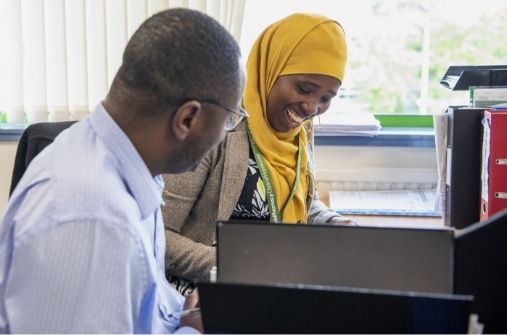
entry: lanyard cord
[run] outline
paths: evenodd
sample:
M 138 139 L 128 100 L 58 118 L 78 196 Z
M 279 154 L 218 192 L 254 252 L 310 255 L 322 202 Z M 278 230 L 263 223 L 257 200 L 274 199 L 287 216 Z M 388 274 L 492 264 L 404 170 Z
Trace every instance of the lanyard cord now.
M 292 199 L 294 196 L 299 183 L 300 176 L 301 156 L 301 140 L 299 139 L 297 163 L 296 170 L 296 174 L 293 188 L 289 197 L 281 212 L 278 210 L 278 206 L 276 200 L 275 192 L 271 178 L 262 154 L 256 144 L 251 133 L 250 127 L 247 121 L 247 131 L 249 139 L 259 170 L 262 179 L 265 185 L 267 196 L 267 200 L 270 213 L 270 221 L 277 223 L 282 222 L 283 218 L 283 211 L 287 205 Z

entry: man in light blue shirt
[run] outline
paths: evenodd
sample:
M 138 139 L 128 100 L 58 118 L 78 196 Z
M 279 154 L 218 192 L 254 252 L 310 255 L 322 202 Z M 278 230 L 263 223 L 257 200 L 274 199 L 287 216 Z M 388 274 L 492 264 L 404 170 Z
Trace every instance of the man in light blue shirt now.
M 239 48 L 230 34 L 212 18 L 196 11 L 185 9 L 171 9 L 156 14 L 143 23 L 130 40 L 125 50 L 122 64 L 104 101 L 100 103 L 89 117 L 75 124 L 60 134 L 55 141 L 33 160 L 12 194 L 0 226 L 0 333 L 195 333 L 203 330 L 200 314 L 180 318 L 170 317 L 171 313 L 198 306 L 197 294 L 184 298 L 167 283 L 164 273 L 165 236 L 160 209 L 162 203 L 163 173 L 179 173 L 194 168 L 209 150 L 223 138 L 226 131 L 243 120 L 238 108 L 244 85 L 244 73 L 241 66 Z

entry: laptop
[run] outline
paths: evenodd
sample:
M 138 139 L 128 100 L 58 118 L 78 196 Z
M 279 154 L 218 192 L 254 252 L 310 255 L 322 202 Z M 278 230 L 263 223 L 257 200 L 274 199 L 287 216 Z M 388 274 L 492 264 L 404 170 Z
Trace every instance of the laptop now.
M 362 334 L 383 333 L 391 334 L 400 333 L 406 334 L 413 333 L 444 333 L 467 334 L 472 296 L 406 292 L 287 284 L 263 285 L 220 283 L 204 283 L 197 283 L 200 299 L 201 314 L 205 333 L 268 333 L 272 334 L 283 333 L 300 334 L 307 333 L 318 334 L 331 333 L 336 334 L 358 333 Z
M 434 293 L 452 293 L 453 277 L 453 247 L 454 231 L 450 229 L 399 228 L 288 224 L 278 224 L 265 222 L 231 221 L 217 222 L 217 278 L 218 282 L 260 284 L 280 283 L 320 285 Z
M 474 295 L 474 301 L 472 306 L 473 312 L 478 315 L 478 322 L 484 325 L 483 333 L 507 333 L 507 212 L 506 208 L 485 220 L 471 225 L 457 232 L 455 239 L 454 293 L 461 294 Z

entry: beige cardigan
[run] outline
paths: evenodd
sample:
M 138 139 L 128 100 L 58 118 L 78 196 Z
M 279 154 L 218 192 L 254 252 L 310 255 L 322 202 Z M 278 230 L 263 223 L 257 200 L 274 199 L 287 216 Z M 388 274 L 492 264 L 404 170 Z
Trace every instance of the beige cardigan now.
M 249 143 L 245 124 L 241 124 L 235 131 L 229 132 L 225 139 L 216 147 L 211 150 L 195 171 L 174 175 L 164 175 L 165 189 L 163 193 L 165 204 L 162 208 L 167 245 L 166 250 L 166 273 L 192 281 L 201 280 L 208 280 L 210 270 L 216 262 L 215 247 L 211 246 L 215 241 L 215 225 L 216 221 L 228 220 L 237 203 L 245 181 L 247 170 L 249 154 Z M 307 205 L 310 209 L 308 223 L 323 223 L 334 217 L 340 216 L 328 208 L 318 199 L 318 194 L 314 190 L 313 197 L 307 198 Z M 313 150 L 313 134 L 308 131 L 309 169 L 314 176 Z M 310 189 L 315 190 L 315 180 L 310 180 Z

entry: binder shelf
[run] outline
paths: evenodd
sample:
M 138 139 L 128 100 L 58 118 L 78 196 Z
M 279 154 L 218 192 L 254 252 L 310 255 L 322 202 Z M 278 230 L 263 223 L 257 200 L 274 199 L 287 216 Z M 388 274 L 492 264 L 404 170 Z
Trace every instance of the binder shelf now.
M 502 86 L 507 85 L 507 65 L 481 65 L 477 66 L 450 66 L 439 83 L 446 88 L 453 91 L 462 90 L 469 90 L 469 86 Z

